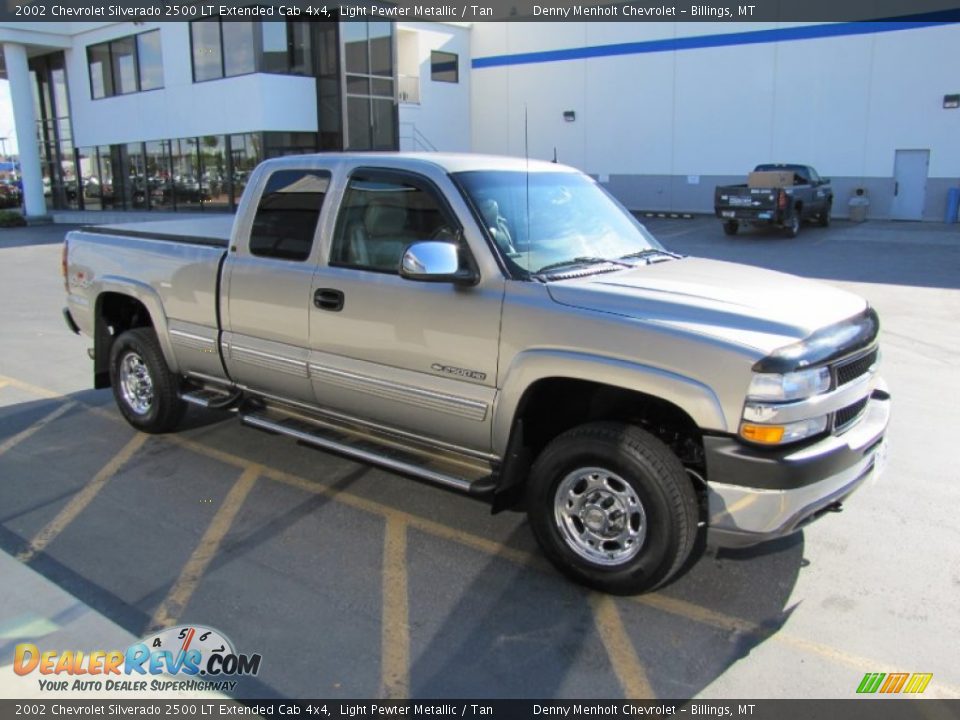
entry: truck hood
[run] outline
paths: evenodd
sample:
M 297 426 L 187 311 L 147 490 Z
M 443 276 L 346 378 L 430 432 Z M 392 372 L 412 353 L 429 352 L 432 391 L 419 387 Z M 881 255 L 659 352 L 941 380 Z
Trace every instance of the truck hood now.
M 698 258 L 684 258 L 639 266 L 633 269 L 592 275 L 581 278 L 550 282 L 547 286 L 551 298 L 559 304 L 618 315 L 713 337 L 723 341 L 767 353 L 808 336 L 817 330 L 850 317 L 866 309 L 866 302 L 856 295 L 819 282 L 751 266 Z

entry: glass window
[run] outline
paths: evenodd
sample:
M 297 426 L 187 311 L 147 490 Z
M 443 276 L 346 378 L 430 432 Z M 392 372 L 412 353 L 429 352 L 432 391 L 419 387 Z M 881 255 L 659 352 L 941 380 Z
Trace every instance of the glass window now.
M 290 72 L 295 74 L 313 75 L 313 59 L 311 41 L 311 22 L 291 22 L 289 26 L 290 34 Z M 334 28 L 335 33 L 335 24 L 331 24 Z M 335 50 L 335 46 L 331 48 Z
M 228 208 L 230 203 L 229 184 L 229 179 L 227 170 L 225 137 L 218 135 L 200 137 L 200 151 L 203 171 L 201 176 L 205 206 L 212 206 L 220 208 Z
M 431 78 L 435 81 L 454 83 L 459 83 L 458 60 L 458 56 L 452 53 L 437 51 L 431 51 Z
M 255 59 L 254 23 L 249 21 L 221 22 L 224 63 L 224 76 L 233 76 L 252 73 L 256 70 Z
M 369 74 L 367 34 L 367 22 L 353 22 L 340 23 L 341 30 L 344 40 L 346 72 Z
M 88 60 L 92 98 L 97 99 L 114 95 L 112 80 L 109 43 L 103 43 L 88 47 Z
M 392 99 L 381 99 L 375 98 L 371 100 L 372 138 L 372 149 L 377 150 L 388 150 L 396 147 L 395 128 L 395 107 Z
M 164 87 L 162 50 L 160 30 L 156 30 L 136 36 L 137 42 L 140 88 L 142 90 L 150 90 Z
M 232 184 L 233 188 L 233 202 L 238 203 L 252 173 L 263 157 L 260 134 L 252 134 L 230 135 L 230 142 L 233 172 Z
M 191 32 L 194 79 L 196 82 L 224 77 L 223 73 L 221 49 L 220 22 L 216 20 L 196 21 L 191 23 Z
M 146 183 L 150 207 L 157 209 L 173 209 L 173 195 L 171 179 L 169 141 L 154 141 L 145 143 Z
M 397 274 L 404 249 L 412 242 L 439 237 L 454 237 L 456 224 L 450 221 L 434 194 L 414 183 L 383 177 L 375 173 L 355 174 L 350 182 L 340 210 L 331 255 L 331 264 Z
M 201 185 L 199 158 L 196 138 L 185 138 L 171 141 L 172 178 L 173 196 L 177 208 L 199 208 L 204 198 L 204 191 Z
M 114 89 L 116 94 L 125 94 L 137 91 L 137 77 L 136 44 L 134 36 L 112 41 L 110 45 L 110 50 L 112 62 Z
M 125 187 L 125 198 L 128 208 L 141 209 L 149 209 L 149 198 L 147 188 L 145 157 L 142 143 L 131 143 L 126 146 L 126 158 L 127 180 Z
M 393 73 L 392 26 L 391 22 L 368 22 L 369 36 L 370 68 L 370 74 L 391 77 Z
M 304 262 L 309 257 L 318 220 L 329 182 L 329 173 L 316 171 L 278 170 L 270 176 L 260 200 L 250 236 L 250 250 L 252 255 Z
M 97 150 L 94 146 L 87 148 L 78 148 L 77 153 L 85 209 L 101 210 L 101 184 L 99 166 L 97 156 Z
M 262 43 L 262 70 L 267 72 L 285 73 L 288 69 L 288 42 L 287 23 L 279 22 L 263 21 L 261 25 Z

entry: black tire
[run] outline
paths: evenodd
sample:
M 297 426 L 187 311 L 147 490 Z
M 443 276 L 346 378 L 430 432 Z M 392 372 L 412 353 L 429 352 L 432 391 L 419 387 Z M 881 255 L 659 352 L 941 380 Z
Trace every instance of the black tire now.
M 152 328 L 136 328 L 122 333 L 113 342 L 110 352 L 110 380 L 116 402 L 125 419 L 135 428 L 145 433 L 165 433 L 176 429 L 185 411 L 186 405 L 179 395 L 177 378 L 168 368 L 155 333 Z M 130 379 L 125 385 L 124 378 Z
M 693 486 L 679 460 L 662 441 L 636 426 L 603 422 L 579 426 L 555 438 L 538 457 L 531 470 L 527 491 L 527 513 L 534 533 L 545 554 L 559 570 L 577 582 L 608 593 L 635 594 L 655 588 L 670 579 L 689 557 L 697 535 L 698 505 Z M 605 540 L 597 548 L 590 536 L 599 523 L 609 538 L 620 523 L 608 524 L 624 505 L 631 508 L 623 527 L 629 526 L 639 537 L 635 542 Z M 639 508 L 629 502 L 631 493 Z M 596 558 L 608 552 L 610 557 Z
M 823 211 L 819 214 L 818 218 L 818 222 L 819 226 L 824 227 L 829 227 L 831 220 L 832 202 L 828 202 Z
M 784 232 L 787 237 L 794 238 L 798 236 L 802 224 L 800 212 L 799 210 L 795 209 L 791 216 L 784 225 Z
M 739 223 L 735 221 L 727 221 L 723 223 L 723 228 L 725 235 L 732 236 L 737 234 L 739 227 Z

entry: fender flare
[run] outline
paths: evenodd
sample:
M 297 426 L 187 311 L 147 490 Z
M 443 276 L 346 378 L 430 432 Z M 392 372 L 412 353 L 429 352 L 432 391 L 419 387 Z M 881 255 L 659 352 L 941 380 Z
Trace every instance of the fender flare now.
M 105 275 L 96 282 L 93 289 L 96 300 L 95 307 L 95 323 L 99 323 L 100 300 L 104 293 L 113 293 L 130 297 L 141 303 L 147 310 L 155 331 L 168 368 L 174 373 L 179 373 L 179 366 L 169 336 L 167 319 L 163 309 L 163 303 L 157 291 L 147 283 L 120 276 Z
M 492 429 L 492 450 L 501 457 L 505 456 L 512 432 L 517 411 L 526 392 L 537 381 L 554 378 L 581 380 L 646 394 L 674 404 L 689 415 L 699 428 L 721 431 L 728 431 L 728 424 L 719 399 L 711 388 L 701 382 L 670 371 L 620 359 L 562 350 L 529 350 L 520 353 L 515 357 L 506 373 L 502 389 L 498 394 L 494 410 Z

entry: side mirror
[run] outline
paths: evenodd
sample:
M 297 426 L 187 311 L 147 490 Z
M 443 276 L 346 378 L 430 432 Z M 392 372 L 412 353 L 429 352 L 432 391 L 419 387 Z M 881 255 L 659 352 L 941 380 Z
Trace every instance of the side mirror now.
M 830 183 L 830 178 L 825 178 L 821 177 L 820 182 L 820 184 L 824 185 Z
M 450 282 L 463 285 L 474 285 L 479 279 L 477 273 L 470 269 L 462 269 L 458 247 L 455 243 L 437 241 L 421 241 L 409 245 L 403 254 L 400 265 L 400 275 L 405 279 L 424 282 Z

